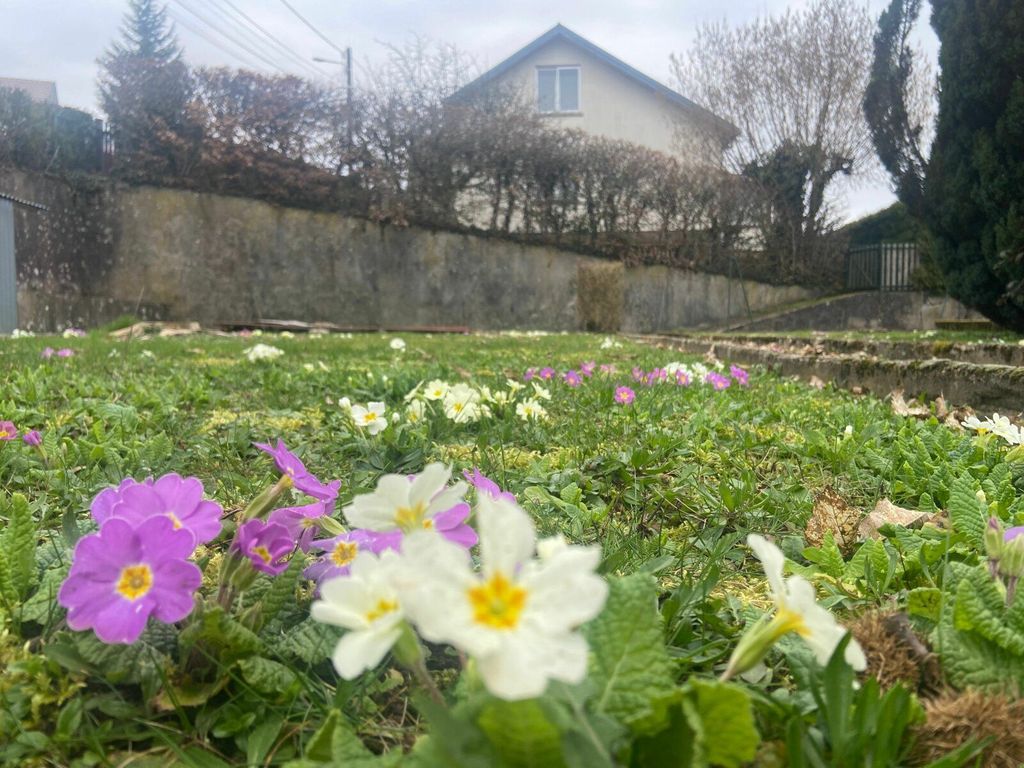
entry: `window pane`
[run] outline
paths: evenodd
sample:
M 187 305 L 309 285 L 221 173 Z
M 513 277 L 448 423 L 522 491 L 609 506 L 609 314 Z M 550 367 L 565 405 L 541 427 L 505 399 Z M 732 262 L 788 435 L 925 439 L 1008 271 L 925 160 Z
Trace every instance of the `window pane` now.
M 555 92 L 556 82 L 556 71 L 553 69 L 539 69 L 537 72 L 537 89 L 538 87 L 537 99 L 538 111 L 543 112 L 553 112 L 556 108 Z
M 559 85 L 559 111 L 579 111 L 579 70 L 575 68 L 558 69 Z

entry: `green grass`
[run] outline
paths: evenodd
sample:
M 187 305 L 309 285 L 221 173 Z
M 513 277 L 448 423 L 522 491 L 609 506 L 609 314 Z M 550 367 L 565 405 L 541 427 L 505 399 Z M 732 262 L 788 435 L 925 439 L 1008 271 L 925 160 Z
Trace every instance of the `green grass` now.
M 278 765 L 306 754 L 334 710 L 372 752 L 398 755 L 423 729 L 418 703 L 408 700 L 409 679 L 391 663 L 350 683 L 339 681 L 327 660 L 334 635 L 320 634 L 303 646 L 295 627 L 306 627 L 311 588 L 302 580 L 251 647 L 223 628 L 208 629 L 186 659 L 174 631 L 152 621 L 141 643 L 114 652 L 68 628 L 51 595 L 77 538 L 95 529 L 87 509 L 97 492 L 124 479 L 175 472 L 200 477 L 208 495 L 234 514 L 278 479 L 272 465 L 252 444 L 282 438 L 321 479 L 342 479 L 339 508 L 389 472 L 411 473 L 436 460 L 462 470 L 476 466 L 516 496 L 544 534 L 562 533 L 573 543 L 601 545 L 604 574 L 657 573 L 667 645 L 678 679 L 719 675 L 750 609 L 769 605 L 761 571 L 739 545 L 749 530 L 774 535 L 801 571 L 815 579 L 831 607 L 845 613 L 905 602 L 907 589 L 935 583 L 936 576 L 902 564 L 885 579 L 863 564 L 836 576 L 834 557 L 806 552 L 803 531 L 818 492 L 829 486 L 855 507 L 870 509 L 882 496 L 921 510 L 946 508 L 954 475 L 1006 465 L 998 445 L 976 443 L 935 422 L 907 423 L 880 401 L 828 388 L 820 391 L 754 369 L 749 386 L 715 392 L 708 386 L 640 385 L 631 381 L 630 368 L 664 366 L 674 354 L 628 343 L 601 350 L 602 336 L 405 336 L 406 351 L 394 352 L 383 335 L 241 339 L 197 336 L 117 342 L 95 334 L 85 338 L 0 340 L 0 418 L 43 433 L 42 453 L 17 442 L 0 443 L 0 486 L 27 497 L 38 532 L 35 572 L 22 608 L 0 609 L 0 706 L 1 765 Z M 548 421 L 524 422 L 508 407 L 474 424 L 458 425 L 439 415 L 415 425 L 393 424 L 373 439 L 354 430 L 336 400 L 385 401 L 389 415 L 403 412 L 403 398 L 418 382 L 438 378 L 501 390 L 528 367 L 576 368 L 585 360 L 616 364 L 619 373 L 593 376 L 577 390 L 551 380 Z M 783 742 L 793 720 L 812 703 L 794 696 L 790 651 L 768 658 L 777 676 L 760 687 L 775 694 L 755 706 L 762 740 Z M 450 695 L 458 660 L 442 651 L 433 655 L 430 666 Z M 286 353 L 272 362 L 249 363 L 242 353 L 259 340 Z M 208 573 L 215 573 L 228 541 L 220 541 L 198 556 Z M 285 687 L 253 672 L 248 656 L 272 662 Z M 1000 486 L 1008 525 L 1024 515 L 1013 493 Z M 261 602 L 273 585 L 262 577 L 238 607 Z M 637 389 L 633 406 L 614 405 L 613 390 L 620 383 Z M 72 347 L 73 358 L 39 358 L 46 345 Z

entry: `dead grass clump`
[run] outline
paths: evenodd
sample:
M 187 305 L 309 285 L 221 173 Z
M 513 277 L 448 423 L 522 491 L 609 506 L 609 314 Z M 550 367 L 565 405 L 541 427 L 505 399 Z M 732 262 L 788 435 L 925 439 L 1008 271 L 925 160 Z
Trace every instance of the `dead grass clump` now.
M 940 758 L 969 741 L 993 737 L 994 741 L 982 752 L 980 765 L 990 768 L 1019 768 L 1024 762 L 1024 700 L 1013 700 L 1001 694 L 988 694 L 975 689 L 962 692 L 948 691 L 937 697 L 924 702 L 926 722 L 915 729 L 916 741 L 913 754 L 914 764 L 923 765 Z

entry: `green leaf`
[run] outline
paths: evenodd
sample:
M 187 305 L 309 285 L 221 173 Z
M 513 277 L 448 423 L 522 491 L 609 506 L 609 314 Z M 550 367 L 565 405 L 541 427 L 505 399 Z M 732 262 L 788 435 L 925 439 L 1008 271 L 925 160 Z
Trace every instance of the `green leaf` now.
M 950 491 L 949 504 L 949 513 L 952 526 L 954 530 L 964 535 L 969 543 L 978 551 L 982 551 L 984 547 L 984 534 L 987 523 L 987 515 L 983 504 L 976 496 L 977 489 L 971 476 L 965 474 L 955 480 Z
M 704 755 L 709 764 L 726 768 L 735 768 L 754 759 L 760 740 L 755 724 L 750 696 L 745 690 L 732 684 L 713 681 L 702 681 L 694 679 L 691 686 L 696 695 L 696 711 L 702 722 L 705 736 L 704 745 Z
M 640 720 L 652 711 L 652 701 L 671 693 L 674 687 L 672 664 L 665 647 L 662 622 L 657 604 L 658 590 L 655 580 L 649 575 L 638 574 L 611 580 L 608 601 L 602 613 L 585 628 L 593 653 L 591 677 L 597 688 L 593 706 L 595 711 L 606 714 L 627 724 Z
M 9 519 L 0 537 L 0 599 L 11 604 L 17 603 L 25 596 L 35 574 L 35 562 L 37 542 L 37 529 L 27 500 L 22 494 L 14 494 L 6 505 L 5 516 Z
M 493 700 L 484 705 L 476 721 L 502 759 L 512 768 L 563 768 L 566 764 L 561 752 L 561 736 L 558 729 L 547 716 L 538 700 L 508 701 Z
M 832 532 L 828 530 L 824 537 L 821 547 L 809 547 L 804 549 L 803 554 L 808 561 L 816 564 L 826 574 L 835 578 L 840 578 L 844 576 L 845 564 L 842 554 L 835 542 Z
M 335 627 L 317 622 L 311 618 L 307 618 L 293 628 L 286 632 L 277 640 L 268 640 L 278 653 L 299 659 L 309 664 L 314 664 L 324 660 L 331 654 L 340 636 L 342 631 Z
M 260 618 L 261 626 L 267 625 L 287 603 L 295 601 L 295 594 L 296 586 L 304 564 L 302 558 L 293 556 L 286 571 L 275 578 L 262 598 L 260 605 Z
M 940 617 L 942 598 L 942 592 L 937 588 L 923 587 L 911 590 L 907 597 L 907 610 L 908 614 L 928 619 L 934 622 L 938 622 Z
M 277 700 L 291 699 L 298 693 L 301 687 L 300 680 L 294 672 L 282 664 L 260 656 L 252 656 L 240 660 L 237 664 L 246 683 L 259 693 Z

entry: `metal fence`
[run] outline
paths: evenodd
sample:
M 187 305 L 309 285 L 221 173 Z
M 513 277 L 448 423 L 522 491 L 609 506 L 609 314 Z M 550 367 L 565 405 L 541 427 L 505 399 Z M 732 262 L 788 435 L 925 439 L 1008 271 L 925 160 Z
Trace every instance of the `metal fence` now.
M 850 248 L 846 255 L 846 288 L 852 290 L 913 291 L 912 276 L 921 261 L 916 243 L 884 243 Z

